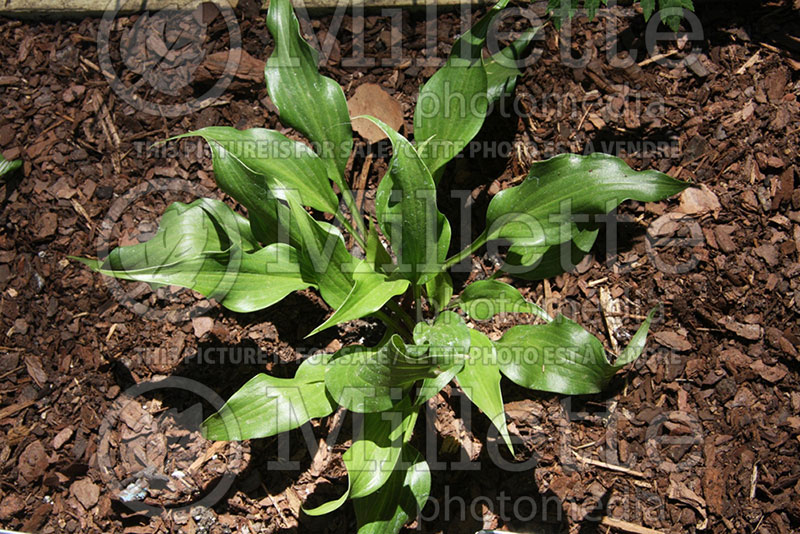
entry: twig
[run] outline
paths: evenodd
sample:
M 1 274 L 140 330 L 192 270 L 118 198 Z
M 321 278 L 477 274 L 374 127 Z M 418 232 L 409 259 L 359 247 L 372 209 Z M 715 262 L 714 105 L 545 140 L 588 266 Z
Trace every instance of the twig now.
M 760 51 L 756 51 L 756 53 L 747 60 L 736 72 L 737 75 L 741 75 L 751 66 L 755 64 L 760 58 Z
M 642 472 L 630 469 L 620 465 L 612 464 L 584 457 L 573 451 L 576 457 L 583 462 L 594 466 L 608 469 L 614 471 L 620 472 L 641 478 L 647 478 L 647 476 Z
M 606 516 L 601 520 L 601 524 L 621 530 L 622 530 L 636 534 L 665 534 L 661 531 L 648 528 L 640 525 L 617 519 L 614 519 Z
M 0 420 L 4 419 L 15 414 L 20 411 L 34 404 L 35 401 L 30 400 L 11 405 L 6 407 L 0 410 Z
M 673 50 L 667 53 L 657 54 L 650 57 L 638 63 L 638 67 L 643 67 L 653 63 L 672 56 L 678 53 L 678 50 Z
M 278 513 L 284 528 L 289 528 L 289 524 L 282 512 L 281 508 L 278 505 L 274 498 L 269 492 L 263 482 L 261 485 L 263 490 L 264 490 L 272 504 Z

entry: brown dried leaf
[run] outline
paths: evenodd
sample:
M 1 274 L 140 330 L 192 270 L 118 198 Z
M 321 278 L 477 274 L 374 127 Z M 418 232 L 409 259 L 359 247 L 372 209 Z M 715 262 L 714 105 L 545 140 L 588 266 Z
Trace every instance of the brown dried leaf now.
M 404 122 L 404 114 L 402 105 L 377 84 L 367 83 L 358 87 L 353 95 L 348 101 L 348 109 L 351 116 L 370 115 L 379 119 L 399 132 Z M 353 121 L 353 128 L 358 133 L 369 143 L 375 143 L 387 138 L 383 131 L 373 123 L 365 119 Z

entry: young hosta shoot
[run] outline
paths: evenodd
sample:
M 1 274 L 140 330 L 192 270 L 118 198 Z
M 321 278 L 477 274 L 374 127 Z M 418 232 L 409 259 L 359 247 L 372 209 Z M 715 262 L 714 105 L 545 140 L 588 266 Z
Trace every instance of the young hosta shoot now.
M 311 334 L 366 316 L 384 322 L 387 332 L 376 346 L 346 346 L 334 354 L 319 354 L 303 362 L 292 379 L 260 374 L 248 382 L 204 423 L 205 435 L 212 440 L 242 440 L 276 435 L 332 413 L 339 405 L 351 411 L 360 428 L 343 459 L 348 471 L 347 490 L 337 499 L 305 512 L 312 515 L 327 514 L 352 498 L 361 533 L 397 533 L 427 500 L 432 480 L 426 462 L 411 443 L 420 407 L 449 383 L 456 383 L 493 424 L 509 448 L 513 450 L 505 419 L 501 381 L 504 376 L 523 387 L 561 394 L 589 394 L 603 390 L 617 371 L 642 354 L 652 312 L 624 350 L 610 359 L 599 340 L 567 317 L 551 317 L 510 285 L 497 279 L 474 281 L 455 297 L 449 270 L 491 241 L 511 246 L 499 272 L 533 280 L 560 273 L 563 248 L 576 263 L 592 248 L 598 229 L 585 222 L 589 216 L 607 214 L 625 200 L 654 201 L 675 195 L 687 185 L 656 171 L 635 171 L 616 157 L 598 154 L 584 156 L 565 154 L 533 165 L 525 181 L 494 196 L 487 210 L 484 229 L 474 243 L 451 257 L 451 224 L 437 206 L 437 188 L 448 164 L 482 128 L 490 103 L 511 92 L 520 73 L 513 63 L 535 34 L 533 29 L 490 58 L 482 55 L 488 29 L 508 0 L 502 0 L 456 42 L 447 63 L 421 88 L 414 120 L 415 139 L 411 141 L 376 118 L 366 117 L 383 130 L 393 146 L 393 155 L 376 191 L 374 215 L 358 214 L 345 167 L 354 142 L 343 89 L 317 70 L 317 54 L 303 39 L 289 0 L 271 0 L 267 20 L 276 46 L 266 65 L 266 84 L 282 121 L 307 137 L 312 149 L 273 130 L 209 127 L 177 137 L 199 136 L 210 145 L 216 183 L 248 211 L 246 219 L 218 200 L 205 199 L 169 206 L 154 237 L 145 243 L 115 249 L 103 260 L 81 260 L 104 276 L 192 288 L 236 312 L 251 312 L 271 306 L 293 291 L 314 288 L 333 311 L 323 325 L 308 325 Z M 530 313 L 538 324 L 515 325 L 495 342 L 473 326 L 500 313 Z M 483 102 L 476 107 L 438 106 L 446 97 L 458 102 Z M 308 209 L 335 216 L 335 225 L 315 218 Z

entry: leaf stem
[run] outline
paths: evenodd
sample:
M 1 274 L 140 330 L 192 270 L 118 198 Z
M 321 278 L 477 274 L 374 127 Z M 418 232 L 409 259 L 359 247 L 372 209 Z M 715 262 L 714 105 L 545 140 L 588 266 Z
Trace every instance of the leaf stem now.
M 366 251 L 366 244 L 363 238 L 355 230 L 351 224 L 344 215 L 340 212 L 335 215 L 336 218 L 348 232 L 351 236 L 352 235 L 356 242 L 362 249 L 362 250 Z
M 404 433 L 403 442 L 404 444 L 409 442 L 413 434 L 414 428 L 419 415 L 419 407 L 412 412 L 409 418 L 409 422 L 407 427 Z
M 375 311 L 372 315 L 380 320 L 390 329 L 401 335 L 406 341 L 410 341 L 410 334 L 407 328 L 403 324 L 398 322 L 393 318 L 387 314 L 381 311 Z
M 456 255 L 448 259 L 441 270 L 446 271 L 466 258 L 470 256 L 483 246 L 487 242 L 488 234 L 486 229 L 475 240 L 475 241 Z
M 417 323 L 422 322 L 423 320 L 423 316 L 421 298 L 421 286 L 414 284 L 412 285 L 415 304 L 416 319 Z
M 357 206 L 351 190 L 345 182 L 343 189 L 341 188 L 342 197 L 359 232 L 362 238 L 359 243 L 366 252 L 366 247 L 363 243 L 367 235 L 366 227 Z M 353 232 L 354 235 L 357 235 Z
M 410 317 L 406 311 L 401 308 L 397 302 L 393 300 L 389 300 L 386 305 L 390 309 L 401 318 L 407 327 L 413 331 L 415 324 L 414 320 Z

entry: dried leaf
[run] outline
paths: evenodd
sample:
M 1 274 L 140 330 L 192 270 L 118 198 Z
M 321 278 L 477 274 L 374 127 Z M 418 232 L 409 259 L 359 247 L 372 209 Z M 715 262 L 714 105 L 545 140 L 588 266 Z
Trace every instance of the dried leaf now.
M 353 95 L 348 101 L 347 105 L 351 116 L 369 115 L 379 119 L 396 131 L 400 131 L 404 122 L 404 112 L 401 104 L 390 95 L 379 85 L 368 83 L 358 87 Z M 370 143 L 375 143 L 387 138 L 383 130 L 369 120 L 360 119 L 353 122 L 353 129 Z

